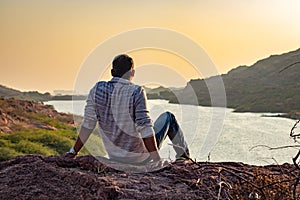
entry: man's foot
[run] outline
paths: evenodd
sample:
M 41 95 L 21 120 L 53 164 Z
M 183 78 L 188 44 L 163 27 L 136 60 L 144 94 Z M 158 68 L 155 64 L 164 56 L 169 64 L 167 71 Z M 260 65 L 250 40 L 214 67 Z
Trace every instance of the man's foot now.
M 176 161 L 183 160 L 190 160 L 191 159 L 189 154 L 184 154 L 178 157 L 176 157 Z

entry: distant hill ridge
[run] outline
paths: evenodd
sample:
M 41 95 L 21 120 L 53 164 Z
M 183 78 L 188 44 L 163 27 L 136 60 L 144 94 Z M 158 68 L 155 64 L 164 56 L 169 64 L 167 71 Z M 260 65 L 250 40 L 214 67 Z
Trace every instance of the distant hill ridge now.
M 300 64 L 298 63 L 300 61 L 300 49 L 279 55 L 273 55 L 257 62 L 251 66 L 240 66 L 230 71 L 226 74 L 221 75 L 224 82 L 227 98 L 227 106 L 241 112 L 249 111 L 250 112 L 289 112 L 293 110 L 300 110 Z M 210 96 L 205 82 L 210 82 L 213 86 L 217 79 L 216 77 L 211 77 L 206 79 L 191 80 L 185 88 L 179 93 L 180 102 L 183 103 L 191 104 L 192 92 L 188 89 L 191 85 L 197 96 L 199 105 L 210 106 L 211 102 Z M 179 101 L 175 98 L 171 98 L 170 102 L 176 103 Z M 284 70 L 285 67 L 296 62 L 298 64 L 296 64 Z
M 231 70 L 226 74 L 221 75 L 223 80 L 226 92 L 227 106 L 241 112 L 281 112 L 285 113 L 296 110 L 300 110 L 300 49 L 279 55 L 273 55 L 267 58 L 261 60 L 250 66 L 240 66 Z M 216 76 L 211 78 L 193 80 L 189 81 L 184 89 L 170 89 L 161 87 L 153 89 L 146 88 L 148 99 L 166 99 L 173 103 L 177 103 L 180 98 L 180 103 L 191 104 L 195 104 L 205 106 L 211 106 L 211 99 L 207 88 L 206 83 L 210 83 L 213 87 L 218 87 Z M 53 100 L 72 100 L 72 95 L 56 96 L 52 96 L 48 93 L 42 94 L 38 92 L 23 92 L 5 87 L 0 85 L 0 95 L 6 98 L 10 98 L 42 101 Z M 83 100 L 87 97 L 83 95 L 75 97 L 79 100 Z M 198 102 L 192 97 L 196 94 Z M 296 64 L 287 68 L 286 67 L 296 62 Z M 189 90 L 192 87 L 194 91 Z
M 87 95 L 57 95 L 53 96 L 48 92 L 45 93 L 41 93 L 37 91 L 21 92 L 21 91 L 6 87 L 7 86 L 0 85 L 0 97 L 2 97 L 6 99 L 13 98 L 19 100 L 39 101 L 59 100 L 85 100 Z
M 49 92 L 43 94 L 36 91 L 22 92 L 21 91 L 6 87 L 7 86 L 0 85 L 0 96 L 1 96 L 5 98 L 13 98 L 21 100 L 27 100 L 44 101 L 50 99 L 51 97 L 50 93 L 47 93 Z

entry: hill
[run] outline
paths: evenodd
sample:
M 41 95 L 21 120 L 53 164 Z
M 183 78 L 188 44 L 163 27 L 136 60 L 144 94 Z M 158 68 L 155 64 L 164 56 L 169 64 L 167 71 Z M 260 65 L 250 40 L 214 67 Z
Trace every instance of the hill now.
M 34 91 L 24 92 L 10 88 L 6 87 L 7 86 L 0 85 L 0 97 L 2 97 L 6 99 L 11 98 L 17 99 L 20 100 L 39 101 L 43 101 L 60 100 L 86 100 L 87 95 L 56 95 L 54 96 L 49 93 L 50 92 L 43 93 L 37 92 L 39 91 Z
M 23 100 L 30 100 L 39 101 L 43 101 L 51 99 L 51 97 L 50 93 L 45 93 L 43 94 L 36 91 L 22 92 L 21 91 L 6 87 L 7 86 L 0 85 L 0 96 L 1 96 L 5 98 L 13 98 Z
M 18 155 L 30 154 L 53 155 L 59 155 L 69 150 L 71 146 L 73 146 L 77 136 L 77 131 L 74 122 L 73 115 L 58 112 L 50 105 L 46 105 L 32 101 L 0 98 L 0 161 L 9 159 Z M 93 152 L 97 152 L 100 156 L 105 152 L 100 138 L 97 134 L 92 134 L 89 141 L 90 144 L 97 144 L 92 147 Z M 89 153 L 83 148 L 82 155 Z
M 56 130 L 63 126 L 70 127 L 74 127 L 73 115 L 62 113 L 57 112 L 51 105 L 44 105 L 43 103 L 39 103 L 32 101 L 23 100 L 9 99 L 0 98 L 0 133 L 11 133 L 26 129 L 35 129 Z
M 28 154 L 33 153 L 45 155 L 58 155 L 68 150 L 72 144 L 76 137 L 76 131 L 72 115 L 62 113 L 58 113 L 52 106 L 46 105 L 32 101 L 0 98 L 0 160 L 6 160 L 18 155 Z
M 251 66 L 241 66 L 236 68 L 221 76 L 223 80 L 227 97 L 227 106 L 241 112 L 282 112 L 286 113 L 295 110 L 300 110 L 300 63 L 300 49 L 280 55 L 274 55 L 257 62 Z M 207 88 L 206 83 L 210 84 L 214 87 L 218 87 L 217 82 L 217 77 L 211 77 L 206 79 L 191 80 L 185 88 L 181 92 L 179 96 L 181 104 L 182 103 L 192 104 L 191 99 L 193 94 L 189 88 L 192 87 L 196 93 L 199 105 L 210 106 L 211 102 L 210 96 Z M 173 103 L 179 102 L 175 97 L 169 101 Z M 286 67 L 294 63 L 298 63 L 286 69 Z
M 160 86 L 156 88 L 148 88 L 144 86 L 143 87 L 145 90 L 148 99 L 169 99 L 176 98 L 176 94 L 182 89 L 174 88 L 167 88 Z

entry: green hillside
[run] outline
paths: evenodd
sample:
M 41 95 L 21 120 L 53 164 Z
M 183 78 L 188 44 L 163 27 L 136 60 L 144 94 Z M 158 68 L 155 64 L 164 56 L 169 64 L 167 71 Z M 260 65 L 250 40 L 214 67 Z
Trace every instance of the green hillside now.
M 244 111 L 257 112 L 289 112 L 293 110 L 300 110 L 300 64 L 298 63 L 300 60 L 300 48 L 298 50 L 280 55 L 274 55 L 257 62 L 251 66 L 241 66 L 236 68 L 221 76 L 224 82 L 227 99 L 227 107 L 233 108 L 237 111 L 246 112 Z M 206 83 L 212 84 L 212 87 L 217 87 L 217 77 L 212 77 L 205 79 L 191 80 L 186 88 L 181 91 L 181 95 L 179 97 L 181 103 L 194 104 L 196 103 L 191 101 L 193 93 L 189 88 L 192 87 L 196 93 L 199 105 L 210 106 L 211 102 L 210 96 L 207 88 Z M 170 102 L 177 103 L 179 99 L 171 97 Z M 295 62 L 296 64 L 287 68 L 285 67 Z
M 31 154 L 39 154 L 48 156 L 53 155 L 59 155 L 68 151 L 70 147 L 72 147 L 77 137 L 77 133 L 74 122 L 73 115 L 57 112 L 52 106 L 41 103 L 37 103 L 33 101 L 29 101 L 21 100 L 0 98 L 0 161 L 6 160 L 18 155 Z M 88 141 L 90 148 L 88 149 L 102 156 L 105 151 L 100 137 L 96 134 L 92 134 Z M 84 149 L 79 154 L 89 154 L 88 150 Z

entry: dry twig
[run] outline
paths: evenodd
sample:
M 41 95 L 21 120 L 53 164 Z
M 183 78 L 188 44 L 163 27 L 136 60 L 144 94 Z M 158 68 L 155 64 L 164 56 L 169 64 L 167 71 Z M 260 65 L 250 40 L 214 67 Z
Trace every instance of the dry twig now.
M 277 147 L 272 147 L 265 145 L 257 145 L 252 147 L 248 150 L 250 151 L 254 149 L 260 147 L 264 147 L 269 149 L 267 150 L 276 150 L 288 148 L 299 148 L 300 146 L 300 145 L 289 145 Z
M 300 121 L 299 119 L 294 125 L 291 130 L 290 133 L 290 137 L 292 137 L 296 143 L 297 139 L 297 137 L 300 136 L 300 133 L 296 133 L 294 132 L 297 127 L 297 126 Z
M 280 73 L 293 66 L 300 63 L 300 61 L 298 62 L 296 62 L 289 65 L 285 67 L 281 70 L 278 72 Z
M 295 200 L 296 198 L 296 193 L 297 185 L 299 184 L 300 178 L 300 168 L 297 162 L 298 159 L 300 155 L 300 150 L 299 150 L 295 157 L 292 159 L 293 161 L 294 166 L 299 170 L 299 172 L 296 180 L 294 184 L 293 185 L 293 196 Z M 291 130 L 290 133 L 290 137 L 292 137 L 296 143 L 297 141 L 297 139 L 300 135 L 300 133 L 295 133 L 294 131 L 297 127 L 297 126 L 300 121 L 299 119 L 294 125 Z

